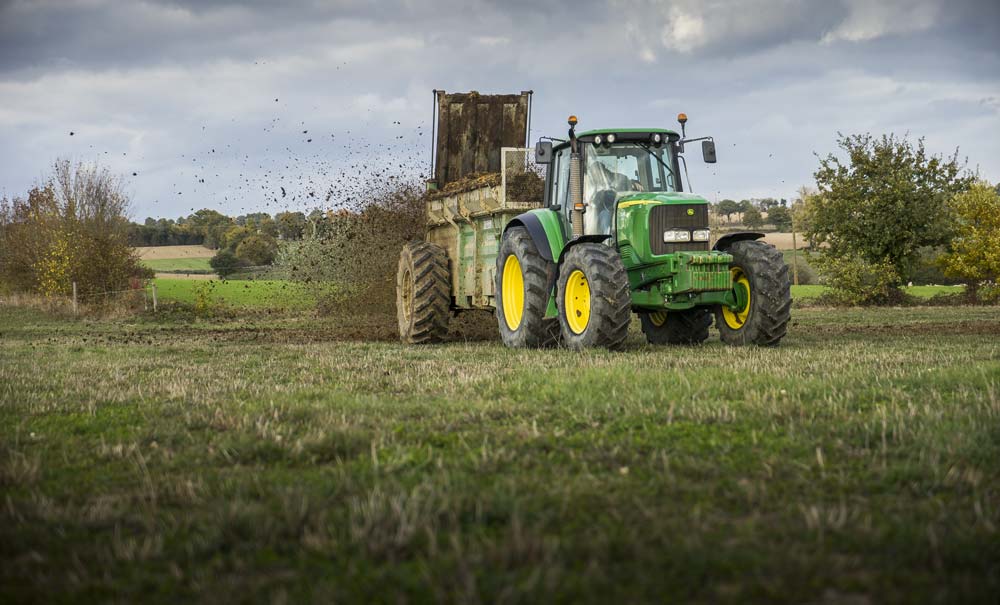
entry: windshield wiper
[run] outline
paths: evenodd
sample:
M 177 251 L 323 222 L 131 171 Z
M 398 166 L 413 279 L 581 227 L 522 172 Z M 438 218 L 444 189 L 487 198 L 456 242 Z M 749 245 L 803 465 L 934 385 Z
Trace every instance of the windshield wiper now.
M 663 167 L 667 169 L 676 184 L 679 179 L 674 172 L 672 168 L 666 163 L 656 154 L 652 152 L 648 145 L 637 141 L 636 145 L 643 149 L 645 151 L 659 163 Z

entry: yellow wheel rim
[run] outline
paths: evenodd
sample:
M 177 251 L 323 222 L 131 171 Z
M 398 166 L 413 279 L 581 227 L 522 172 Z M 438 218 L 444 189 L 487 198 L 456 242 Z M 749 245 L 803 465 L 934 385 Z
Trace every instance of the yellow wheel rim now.
M 734 312 L 727 306 L 722 306 L 722 310 L 723 318 L 728 327 L 735 330 L 741 329 L 745 324 L 752 304 L 750 282 L 743 270 L 739 267 L 733 267 L 731 271 L 734 291 L 738 288 L 745 288 L 746 296 L 746 303 L 744 307 Z
M 657 312 L 653 312 L 649 314 L 649 319 L 654 326 L 659 327 L 663 326 L 665 324 L 667 317 L 667 311 L 659 311 Z
M 591 310 L 591 293 L 588 280 L 582 271 L 576 270 L 569 275 L 564 296 L 564 305 L 567 323 L 574 334 L 582 334 L 588 327 Z
M 518 330 L 523 317 L 524 303 L 524 282 L 521 266 L 516 256 L 512 254 L 507 257 L 504 265 L 501 285 L 502 289 L 501 295 L 505 322 L 510 330 Z

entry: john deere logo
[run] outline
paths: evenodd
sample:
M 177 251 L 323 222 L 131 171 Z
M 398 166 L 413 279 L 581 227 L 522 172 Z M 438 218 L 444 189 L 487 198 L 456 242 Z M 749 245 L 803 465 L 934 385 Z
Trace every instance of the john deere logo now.
M 696 213 L 695 212 L 693 208 L 688 208 L 687 210 L 687 214 L 688 216 L 692 216 Z

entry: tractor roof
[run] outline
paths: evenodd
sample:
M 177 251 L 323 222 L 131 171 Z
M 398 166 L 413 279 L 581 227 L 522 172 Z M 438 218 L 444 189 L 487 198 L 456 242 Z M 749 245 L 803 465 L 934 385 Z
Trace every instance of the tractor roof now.
M 579 134 L 578 137 L 612 134 L 629 133 L 646 133 L 650 134 L 657 133 L 678 135 L 675 131 L 667 129 L 657 128 L 621 128 L 617 129 L 598 129 L 586 131 Z
M 676 131 L 659 128 L 621 128 L 619 129 L 598 129 L 586 131 L 578 134 L 577 137 L 582 142 L 589 143 L 593 142 L 595 136 L 600 135 L 605 136 L 609 134 L 615 134 L 620 143 L 639 141 L 646 141 L 650 135 L 658 133 L 666 136 L 668 140 L 678 140 L 680 137 Z M 558 150 L 569 145 L 569 141 L 560 141 L 553 147 Z

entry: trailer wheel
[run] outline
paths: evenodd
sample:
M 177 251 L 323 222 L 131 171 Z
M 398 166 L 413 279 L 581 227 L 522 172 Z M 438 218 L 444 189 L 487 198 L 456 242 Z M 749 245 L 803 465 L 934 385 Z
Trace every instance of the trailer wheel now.
M 522 227 L 512 227 L 504 233 L 497 257 L 495 284 L 496 300 L 496 315 L 502 340 L 506 346 L 516 348 L 557 346 L 559 341 L 559 319 L 545 317 L 557 265 L 542 258 L 526 229 Z
M 697 307 L 681 311 L 659 311 L 641 314 L 640 318 L 642 330 L 650 344 L 659 345 L 681 345 L 700 344 L 708 338 L 710 327 L 712 323 L 712 315 L 708 307 Z
M 397 275 L 396 304 L 400 338 L 402 342 L 413 344 L 437 343 L 443 340 L 447 332 L 451 297 L 447 254 L 441 247 L 427 242 L 411 242 L 404 245 L 400 257 Z
M 771 246 L 759 241 L 738 241 L 724 250 L 735 257 L 731 264 L 734 292 L 739 308 L 735 309 L 720 305 L 716 310 L 716 324 L 723 342 L 733 346 L 746 345 L 774 346 L 785 336 L 790 318 L 791 299 L 788 269 L 780 252 Z
M 609 246 L 597 243 L 581 243 L 571 248 L 565 255 L 561 264 L 557 298 L 563 341 L 569 348 L 603 347 L 614 349 L 620 348 L 626 339 L 631 318 L 631 298 L 627 274 L 619 254 Z

